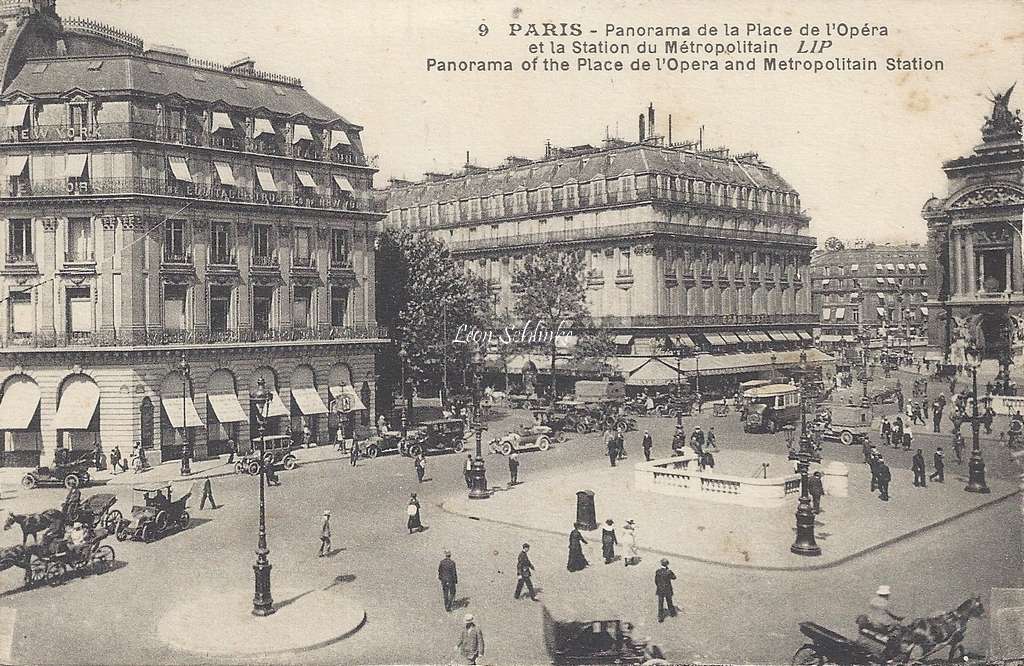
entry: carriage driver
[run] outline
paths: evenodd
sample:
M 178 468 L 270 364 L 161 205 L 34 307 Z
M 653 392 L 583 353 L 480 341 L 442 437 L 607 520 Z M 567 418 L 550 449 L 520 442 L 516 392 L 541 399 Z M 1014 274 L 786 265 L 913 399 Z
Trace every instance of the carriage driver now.
M 892 640 L 886 640 L 886 637 L 892 638 L 893 630 L 898 627 L 904 618 L 889 611 L 890 601 L 890 588 L 887 584 L 878 587 L 874 597 L 870 600 L 868 614 L 857 616 L 856 623 L 862 631 L 866 630 L 870 633 L 877 635 L 879 640 L 885 640 L 887 644 L 887 650 L 892 648 Z

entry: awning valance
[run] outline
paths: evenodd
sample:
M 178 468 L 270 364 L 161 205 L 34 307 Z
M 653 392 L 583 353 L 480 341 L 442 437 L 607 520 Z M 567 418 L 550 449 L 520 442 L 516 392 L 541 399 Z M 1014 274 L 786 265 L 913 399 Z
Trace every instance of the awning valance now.
M 247 418 L 238 398 L 234 393 L 220 393 L 218 394 L 209 394 L 208 399 L 218 422 L 223 424 L 226 423 L 236 423 L 245 422 Z
M 66 178 L 81 178 L 84 176 L 89 156 L 87 153 L 79 153 L 75 154 L 68 154 L 66 157 L 66 168 L 65 172 Z
M 330 393 L 336 400 L 334 407 L 336 412 L 362 411 L 367 409 L 352 386 L 348 385 L 333 385 L 328 388 Z
M 212 118 L 212 132 L 216 132 L 220 130 L 234 130 L 235 126 L 228 113 L 214 110 Z
M 351 146 L 351 142 L 346 132 L 343 130 L 332 129 L 331 132 L 330 145 L 329 149 L 333 149 L 340 145 Z
M 185 157 L 168 156 L 168 161 L 174 177 L 177 181 L 184 182 L 193 182 Z
M 632 373 L 626 380 L 626 384 L 630 386 L 664 386 L 674 382 L 680 377 L 680 371 L 660 360 L 652 358 L 642 366 Z
M 7 107 L 7 113 L 4 124 L 8 127 L 24 127 L 28 113 L 29 104 L 14 104 Z
M 96 412 L 99 403 L 100 395 L 98 386 L 91 380 L 78 380 L 72 379 L 67 383 L 62 391 L 55 419 L 55 428 L 59 430 L 88 430 Z
M 275 135 L 276 133 L 270 120 L 266 118 L 256 117 L 254 124 L 254 130 L 253 134 L 254 138 L 258 138 L 264 135 Z
M 7 381 L 0 404 L 0 430 L 27 430 L 39 408 L 40 396 L 40 390 L 37 384 L 26 376 L 21 376 Z
M 262 167 L 256 166 L 256 173 L 259 184 L 263 191 L 277 192 L 278 190 L 272 174 L 268 167 Z
M 328 413 L 328 410 L 315 387 L 300 387 L 298 388 L 292 388 L 291 393 L 292 400 L 303 415 L 309 416 Z
M 634 336 L 632 335 L 617 335 L 613 337 L 613 344 L 618 345 L 628 345 L 632 343 Z
M 178 396 L 174 397 L 167 397 L 161 398 L 161 403 L 168 420 L 173 428 L 194 427 L 200 427 L 204 425 L 201 420 L 191 397 L 185 397 Z
M 350 181 L 344 176 L 335 174 L 333 175 L 333 179 L 340 191 L 350 193 L 355 191 Z
M 221 183 L 223 186 L 236 186 L 236 183 L 231 165 L 224 162 L 213 162 Z
M 7 159 L 6 167 L 4 172 L 6 176 L 21 176 L 25 171 L 28 161 L 28 155 L 9 155 Z
M 294 124 L 292 142 L 294 144 L 304 140 L 313 141 L 313 137 L 309 127 L 304 124 Z
M 295 172 L 298 179 L 302 186 L 310 188 L 316 188 L 317 185 L 311 174 L 307 171 L 303 170 L 298 170 Z

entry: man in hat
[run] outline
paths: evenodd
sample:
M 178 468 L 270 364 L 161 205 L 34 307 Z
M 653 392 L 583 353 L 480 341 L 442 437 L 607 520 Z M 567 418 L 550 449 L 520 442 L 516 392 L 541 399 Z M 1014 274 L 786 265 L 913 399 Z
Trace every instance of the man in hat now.
M 960 432 L 956 432 L 954 436 L 953 447 L 958 464 L 962 464 L 963 462 L 964 440 L 963 436 Z
M 456 648 L 469 665 L 473 665 L 477 664 L 477 660 L 484 654 L 484 638 L 481 630 L 476 626 L 473 614 L 466 614 L 464 620 L 465 625 Z
M 912 459 L 912 471 L 914 475 L 913 485 L 916 487 L 926 487 L 926 467 L 922 449 L 918 448 Z
M 217 509 L 212 490 L 212 484 L 211 480 L 208 476 L 204 481 L 201 499 L 200 510 L 205 509 L 205 505 L 208 499 L 212 509 Z
M 447 612 L 451 612 L 456 595 L 456 586 L 458 581 L 456 564 L 451 558 L 451 552 L 445 549 L 443 558 L 440 562 L 438 568 L 438 578 L 440 582 L 442 590 L 444 606 Z
M 323 557 L 329 554 L 331 549 L 331 535 L 330 518 L 331 514 L 329 510 L 325 510 L 323 513 L 323 520 L 320 539 L 321 541 L 318 557 Z
M 520 463 L 518 453 L 512 450 L 508 458 L 508 464 L 510 477 L 509 486 L 512 486 L 518 484 L 518 472 Z
M 822 476 L 820 471 L 815 471 L 808 479 L 808 492 L 812 498 L 814 514 L 821 513 L 820 504 L 821 498 L 824 494 L 824 490 L 822 480 Z
M 613 521 L 610 517 L 602 528 L 602 553 L 606 564 L 609 564 L 615 560 L 614 546 L 618 544 Z
M 871 485 L 870 490 L 872 493 L 878 489 L 878 477 L 879 461 L 881 460 L 881 456 L 876 447 L 872 446 L 868 463 L 871 471 Z
M 887 417 L 883 416 L 880 426 L 880 437 L 883 444 L 890 444 L 891 429 L 891 425 Z
M 891 480 L 891 470 L 880 455 L 877 464 L 877 483 L 880 494 L 881 501 L 889 501 L 888 487 Z
M 934 471 L 929 477 L 930 480 L 934 480 L 941 483 L 944 482 L 944 455 L 942 447 L 938 445 L 933 457 L 933 463 Z
M 619 456 L 618 453 L 618 442 L 617 437 L 614 433 L 610 433 L 607 437 L 606 441 L 607 453 L 611 467 L 615 467 Z
M 663 622 L 666 612 L 675 618 L 677 610 L 673 602 L 673 589 L 672 580 L 677 579 L 674 573 L 669 567 L 669 561 L 666 559 L 661 559 L 661 568 L 656 571 L 655 578 L 656 595 L 658 600 L 658 619 L 659 623 Z
M 467 489 L 472 489 L 472 472 L 473 458 L 472 454 L 467 454 L 467 458 L 464 464 L 464 476 Z
M 857 617 L 856 622 L 859 627 L 868 629 L 877 634 L 888 635 L 894 626 L 900 623 L 905 618 L 894 614 L 890 611 L 890 586 L 882 585 L 877 588 L 875 595 L 869 603 L 868 613 Z
M 648 430 L 645 430 L 642 442 L 642 446 L 646 462 L 651 460 L 651 453 L 653 445 L 653 440 L 651 435 Z
M 531 600 L 536 601 L 536 595 L 533 587 L 531 578 L 534 568 L 528 554 L 530 547 L 528 543 L 524 543 L 517 559 L 517 585 L 514 594 L 514 599 L 519 599 L 524 585 L 529 592 Z

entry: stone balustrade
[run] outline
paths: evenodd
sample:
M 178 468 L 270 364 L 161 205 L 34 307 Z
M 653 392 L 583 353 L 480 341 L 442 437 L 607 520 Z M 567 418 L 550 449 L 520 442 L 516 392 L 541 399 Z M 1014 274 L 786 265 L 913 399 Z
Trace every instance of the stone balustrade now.
M 758 508 L 769 508 L 784 505 L 796 500 L 800 493 L 800 476 L 795 474 L 764 478 L 739 477 L 710 470 L 698 471 L 697 456 L 691 452 L 684 455 L 638 463 L 634 467 L 634 484 L 637 491 L 679 496 L 707 501 L 741 505 Z

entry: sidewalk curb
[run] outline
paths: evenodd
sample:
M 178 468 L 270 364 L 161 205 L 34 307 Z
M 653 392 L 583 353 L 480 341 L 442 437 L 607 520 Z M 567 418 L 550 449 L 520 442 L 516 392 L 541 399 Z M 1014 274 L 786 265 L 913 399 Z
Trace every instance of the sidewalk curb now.
M 673 557 L 695 562 L 719 566 L 732 569 L 765 571 L 795 571 L 822 570 L 838 566 L 875 551 L 921 534 L 929 530 L 946 524 L 1021 494 L 1023 490 L 1019 488 L 1007 494 L 995 497 L 983 503 L 883 541 L 871 545 L 830 562 L 819 564 L 809 564 L 802 566 L 778 566 L 754 565 L 726 562 L 674 552 L 648 548 L 639 548 L 640 551 L 660 556 Z M 472 520 L 502 525 L 556 536 L 565 537 L 562 532 L 529 526 L 490 518 L 486 518 L 450 508 L 447 500 L 436 504 L 440 509 L 448 514 Z

